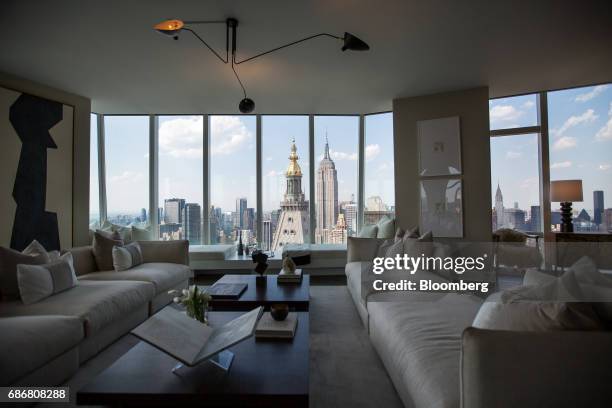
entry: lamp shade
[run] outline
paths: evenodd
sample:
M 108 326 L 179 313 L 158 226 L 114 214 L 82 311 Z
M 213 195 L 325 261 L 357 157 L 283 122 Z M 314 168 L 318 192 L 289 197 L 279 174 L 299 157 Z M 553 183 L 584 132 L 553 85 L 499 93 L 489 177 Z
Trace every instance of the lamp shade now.
M 365 51 L 369 50 L 369 45 L 357 37 L 345 31 L 343 39 L 344 44 L 341 50 L 344 51 L 348 50 L 357 51 Z
M 583 201 L 582 180 L 560 180 L 556 181 L 551 181 L 550 189 L 551 199 L 552 202 L 579 202 Z
M 154 26 L 154 29 L 161 33 L 171 36 L 177 35 L 184 26 L 184 22 L 176 19 L 166 20 L 159 23 Z

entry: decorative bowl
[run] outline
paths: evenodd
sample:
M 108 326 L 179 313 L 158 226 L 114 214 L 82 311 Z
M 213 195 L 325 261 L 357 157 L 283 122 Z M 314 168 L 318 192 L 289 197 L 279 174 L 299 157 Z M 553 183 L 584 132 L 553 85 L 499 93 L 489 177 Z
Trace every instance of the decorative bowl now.
M 287 304 L 272 304 L 270 308 L 271 314 L 274 320 L 279 321 L 280 321 L 284 320 L 287 316 L 289 312 L 289 308 Z

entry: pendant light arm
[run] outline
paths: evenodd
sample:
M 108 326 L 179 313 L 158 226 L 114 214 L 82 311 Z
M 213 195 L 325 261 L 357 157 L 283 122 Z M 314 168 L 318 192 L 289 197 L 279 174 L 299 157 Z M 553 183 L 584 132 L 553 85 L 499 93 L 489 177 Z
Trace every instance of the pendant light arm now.
M 220 61 L 226 64 L 229 62 L 229 46 L 227 38 L 229 33 L 228 29 L 226 29 L 226 55 L 225 59 L 221 57 L 219 53 L 218 53 L 203 39 L 194 31 L 192 29 L 184 27 L 183 30 L 191 32 L 194 36 L 208 48 Z
M 252 60 L 257 58 L 274 52 L 309 40 L 319 37 L 323 36 L 330 37 L 336 39 L 342 40 L 342 38 L 331 34 L 325 33 L 321 33 L 319 34 L 313 35 L 272 49 L 253 56 L 239 61 L 236 60 L 235 51 L 235 38 L 234 39 L 234 45 L 232 51 L 232 60 L 234 64 L 238 65 Z M 235 34 L 234 32 L 234 38 Z

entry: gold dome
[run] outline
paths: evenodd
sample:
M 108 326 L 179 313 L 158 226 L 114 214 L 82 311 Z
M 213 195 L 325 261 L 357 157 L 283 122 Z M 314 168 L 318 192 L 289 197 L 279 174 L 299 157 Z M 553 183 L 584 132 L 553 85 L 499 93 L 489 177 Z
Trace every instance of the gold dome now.
M 301 168 L 298 163 L 299 157 L 297 154 L 297 148 L 295 144 L 295 139 L 293 139 L 291 148 L 291 152 L 289 158 L 290 162 L 286 172 L 286 176 L 302 176 Z

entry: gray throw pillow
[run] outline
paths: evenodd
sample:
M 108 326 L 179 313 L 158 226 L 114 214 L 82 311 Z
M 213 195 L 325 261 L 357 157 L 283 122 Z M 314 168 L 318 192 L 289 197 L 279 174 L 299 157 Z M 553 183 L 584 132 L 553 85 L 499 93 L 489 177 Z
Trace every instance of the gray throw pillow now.
M 137 242 L 133 242 L 124 246 L 115 246 L 112 250 L 113 264 L 115 271 L 122 271 L 127 270 L 135 266 L 139 265 L 143 263 L 143 259 L 142 252 L 140 246 Z
M 394 237 L 395 229 L 395 219 L 385 216 L 378 221 L 377 226 L 378 227 L 377 232 L 377 238 L 382 238 L 386 239 Z
M 72 253 L 66 253 L 57 261 L 40 265 L 27 265 L 21 264 L 17 265 L 17 279 L 21 298 L 24 304 L 32 304 L 52 295 L 76 286 L 77 280 L 73 265 Z
M 123 241 L 120 239 L 109 239 L 107 234 L 101 231 L 96 231 L 94 234 L 93 245 L 92 249 L 98 270 L 101 271 L 108 271 L 114 269 L 112 251 L 114 246 L 123 246 Z M 118 238 L 118 233 L 114 231 L 114 237 Z
M 360 232 L 358 237 L 365 238 L 376 238 L 377 236 L 378 226 L 376 225 L 363 225 Z
M 0 247 L 0 298 L 3 300 L 12 300 L 19 299 L 19 288 L 17 278 L 17 265 L 22 264 L 31 265 L 44 264 L 49 262 L 49 257 L 46 251 L 43 253 L 31 255 L 25 254 L 9 248 Z
M 433 252 L 433 235 L 431 231 L 430 231 L 417 238 L 405 237 L 403 241 L 404 245 L 404 252 L 410 257 L 416 258 L 422 255 L 426 257 L 430 256 Z

